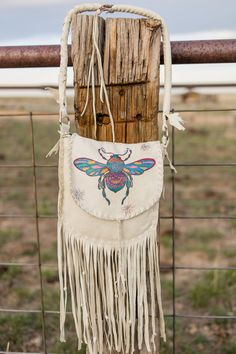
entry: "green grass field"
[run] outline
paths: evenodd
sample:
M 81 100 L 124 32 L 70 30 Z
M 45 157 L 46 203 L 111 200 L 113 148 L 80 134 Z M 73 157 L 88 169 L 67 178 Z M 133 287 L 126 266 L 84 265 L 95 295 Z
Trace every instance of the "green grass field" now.
M 28 215 L 28 218 L 1 218 L 0 243 L 0 262 L 7 264 L 0 266 L 0 308 L 14 309 L 37 310 L 41 308 L 38 266 L 38 250 L 35 221 L 30 217 L 35 215 L 33 167 L 19 167 L 15 168 L 8 166 L 0 168 L 0 185 L 1 191 L 0 214 Z M 176 184 L 176 216 L 236 216 L 236 166 L 191 167 L 177 167 Z M 232 219 L 224 220 L 213 218 L 209 220 L 199 219 L 177 219 L 175 232 L 176 262 L 177 266 L 236 267 L 236 221 Z M 225 113 L 183 113 L 187 127 L 186 133 L 176 133 L 176 163 L 218 163 L 235 162 L 236 150 L 235 138 L 236 134 L 235 118 L 231 112 Z M 236 315 L 236 270 L 201 270 L 179 269 L 176 273 L 176 313 L 202 315 Z M 36 167 L 37 185 L 39 221 L 40 241 L 45 308 L 49 311 L 57 311 L 59 307 L 59 294 L 57 270 L 56 237 L 56 219 L 52 218 L 56 215 L 57 195 L 57 167 Z M 176 353 L 181 354 L 203 353 L 236 354 L 235 319 L 192 319 L 181 317 L 176 319 Z M 0 312 L 0 351 L 4 351 L 9 343 L 11 352 L 34 352 L 43 351 L 41 313 Z M 0 121 L 0 163 L 6 165 L 27 165 L 32 163 L 31 132 L 29 118 L 2 117 Z M 57 139 L 57 118 L 36 117 L 34 123 L 36 158 L 37 165 L 57 165 L 57 156 L 46 161 L 45 156 Z M 68 316 L 67 331 L 68 342 L 64 344 L 59 343 L 59 314 L 45 314 L 48 353 L 78 353 L 75 333 L 71 316 Z M 172 227 L 170 219 L 161 219 L 161 265 L 172 265 Z M 163 269 L 162 276 L 163 300 L 165 313 L 172 313 L 172 271 Z M 166 168 L 165 181 L 166 197 L 161 203 L 161 215 L 171 215 L 171 172 Z M 172 354 L 172 319 L 166 318 L 168 343 L 162 346 L 162 354 Z M 8 265 L 12 262 L 34 264 L 29 266 Z

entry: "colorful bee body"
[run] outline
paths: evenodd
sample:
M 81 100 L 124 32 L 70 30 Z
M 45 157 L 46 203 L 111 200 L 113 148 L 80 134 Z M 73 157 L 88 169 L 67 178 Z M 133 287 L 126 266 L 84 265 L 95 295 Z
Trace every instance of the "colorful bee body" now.
M 151 169 L 155 164 L 155 160 L 150 158 L 144 158 L 128 164 L 125 164 L 125 161 L 129 159 L 133 150 L 127 148 L 124 154 L 115 154 L 111 152 L 106 152 L 102 147 L 98 151 L 101 157 L 108 162 L 104 164 L 88 158 L 79 158 L 73 161 L 76 168 L 85 173 L 89 176 L 99 176 L 98 185 L 98 189 L 102 191 L 102 195 L 110 206 L 110 201 L 106 195 L 106 188 L 115 193 L 119 192 L 121 190 L 126 186 L 126 193 L 124 197 L 121 202 L 122 205 L 129 194 L 129 189 L 133 187 L 133 180 L 132 175 L 141 175 L 147 170 Z M 104 154 L 111 155 L 107 159 Z M 124 159 L 120 158 L 124 155 Z

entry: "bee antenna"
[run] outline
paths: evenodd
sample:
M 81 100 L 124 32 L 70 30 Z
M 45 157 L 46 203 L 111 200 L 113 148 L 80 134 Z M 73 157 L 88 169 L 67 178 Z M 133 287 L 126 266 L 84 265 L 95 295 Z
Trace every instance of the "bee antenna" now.
M 127 148 L 124 154 L 123 154 L 119 156 L 123 156 L 127 154 L 129 155 L 123 160 L 125 161 L 129 159 L 131 155 L 132 151 L 130 148 Z
M 116 154 L 119 156 L 123 156 L 127 154 L 130 149 L 128 147 L 123 154 Z
M 113 152 L 106 152 L 104 148 L 102 147 L 101 149 L 103 153 L 113 155 Z
M 103 154 L 110 154 L 110 155 L 113 153 L 107 152 L 106 152 L 104 148 L 99 148 L 98 151 L 100 155 L 103 159 L 108 160 Z

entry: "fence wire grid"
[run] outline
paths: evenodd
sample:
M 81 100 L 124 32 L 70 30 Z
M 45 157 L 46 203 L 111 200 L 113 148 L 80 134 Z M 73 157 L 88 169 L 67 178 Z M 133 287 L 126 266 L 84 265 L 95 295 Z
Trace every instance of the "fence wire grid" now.
M 40 308 L 34 310 L 19 308 L 0 308 L 0 313 L 4 313 L 15 314 L 19 313 L 32 314 L 40 314 L 41 318 L 42 334 L 43 352 L 48 354 L 45 317 L 47 314 L 58 315 L 59 311 L 49 310 L 45 309 L 44 298 L 44 288 L 42 270 L 42 264 L 40 235 L 39 222 L 40 219 L 55 219 L 57 215 L 44 215 L 39 212 L 38 201 L 39 195 L 37 173 L 38 169 L 43 168 L 57 168 L 57 164 L 37 164 L 35 150 L 35 138 L 34 115 L 41 116 L 54 116 L 58 113 L 37 113 L 29 112 L 28 117 L 30 125 L 31 139 L 31 163 L 20 164 L 1 164 L 0 168 L 21 169 L 31 168 L 33 171 L 33 178 L 32 182 L 34 194 L 34 210 L 32 214 L 1 214 L 0 219 L 30 219 L 35 222 L 36 232 L 38 261 L 33 263 L 15 262 L 0 262 L 0 267 L 9 266 L 30 267 L 35 267 L 38 269 L 40 294 Z M 176 212 L 176 185 L 178 182 L 175 173 L 171 173 L 171 184 L 172 188 L 171 195 L 171 215 L 160 215 L 161 220 L 168 219 L 171 223 L 171 235 L 172 239 L 171 250 L 171 255 L 172 261 L 171 265 L 165 265 L 161 264 L 161 271 L 164 272 L 169 269 L 172 273 L 172 313 L 167 313 L 165 316 L 172 319 L 172 353 L 174 354 L 178 352 L 176 348 L 176 319 L 179 318 L 197 319 L 201 320 L 208 319 L 219 319 L 236 320 L 236 316 L 227 314 L 223 315 L 205 315 L 177 312 L 176 307 L 176 270 L 194 270 L 199 271 L 220 270 L 236 270 L 236 267 L 218 266 L 216 265 L 207 267 L 205 266 L 184 266 L 176 264 L 176 220 L 180 219 L 193 220 L 206 220 L 210 219 L 231 220 L 236 220 L 236 216 L 228 215 L 202 215 L 198 216 L 190 215 L 178 215 Z M 197 167 L 200 169 L 203 167 L 211 168 L 226 167 L 232 168 L 236 166 L 236 162 L 227 161 L 223 163 L 214 162 L 212 163 L 203 163 L 197 161 L 193 163 L 184 162 L 178 163 L 176 153 L 176 133 L 172 128 L 171 136 L 170 149 L 172 153 L 172 162 L 174 166 L 187 168 L 190 167 Z M 176 110 L 178 112 L 192 113 L 203 112 L 236 112 L 236 107 L 230 108 L 210 109 Z M 5 118 L 26 116 L 26 114 L 14 114 L 0 114 L 0 118 Z M 43 266 L 57 268 L 57 265 L 47 264 Z M 6 353 L 7 351 L 0 351 L 0 353 Z

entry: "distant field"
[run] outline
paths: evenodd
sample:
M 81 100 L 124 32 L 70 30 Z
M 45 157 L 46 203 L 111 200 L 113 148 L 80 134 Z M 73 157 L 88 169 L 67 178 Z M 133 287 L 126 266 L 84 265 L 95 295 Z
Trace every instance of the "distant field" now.
M 0 214 L 26 215 L 30 218 L 1 218 L 0 243 L 0 263 L 7 263 L 0 267 L 0 308 L 35 310 L 40 309 L 40 292 L 37 266 L 23 266 L 9 265 L 10 262 L 35 264 L 38 262 L 35 223 L 31 216 L 35 215 L 33 176 L 33 167 L 9 167 L 14 164 L 25 165 L 32 163 L 31 132 L 28 117 L 11 117 L 1 116 L 0 121 L 0 163 L 8 166 L 0 168 Z M 176 216 L 221 216 L 236 217 L 236 166 L 188 167 L 177 167 L 176 184 Z M 220 112 L 196 113 L 182 113 L 188 130 L 183 133 L 176 132 L 176 163 L 235 163 L 236 149 L 236 112 Z M 195 219 L 176 219 L 176 266 L 205 266 L 236 267 L 236 219 L 221 220 L 217 217 L 209 220 Z M 203 315 L 236 315 L 236 270 L 182 270 L 176 270 L 176 313 Z M 46 310 L 58 310 L 59 304 L 56 245 L 56 223 L 57 187 L 57 167 L 37 167 L 38 210 L 40 218 L 39 222 L 45 306 Z M 236 320 L 214 319 L 194 319 L 178 318 L 176 330 L 177 354 L 209 353 L 222 354 L 236 354 Z M 0 351 L 5 350 L 9 341 L 11 351 L 42 351 L 41 326 L 41 317 L 39 313 L 31 314 L 0 312 Z M 45 161 L 45 156 L 57 139 L 57 117 L 40 117 L 36 115 L 34 121 L 36 164 L 57 165 L 57 156 Z M 66 344 L 59 343 L 59 316 L 55 314 L 46 314 L 46 330 L 48 351 L 52 353 L 77 353 L 75 335 L 72 320 L 69 315 L 67 330 L 68 340 Z M 174 108 L 195 109 L 235 107 L 235 95 L 193 95 L 186 98 L 174 97 Z M 57 112 L 57 106 L 52 99 L 0 98 L 1 112 Z M 161 265 L 172 265 L 172 229 L 171 220 L 161 219 Z M 163 303 L 166 315 L 172 312 L 172 270 L 162 270 Z M 171 172 L 166 168 L 165 183 L 166 197 L 161 203 L 161 216 L 171 216 Z M 171 354 L 172 319 L 166 320 L 168 343 L 162 347 L 161 354 Z

